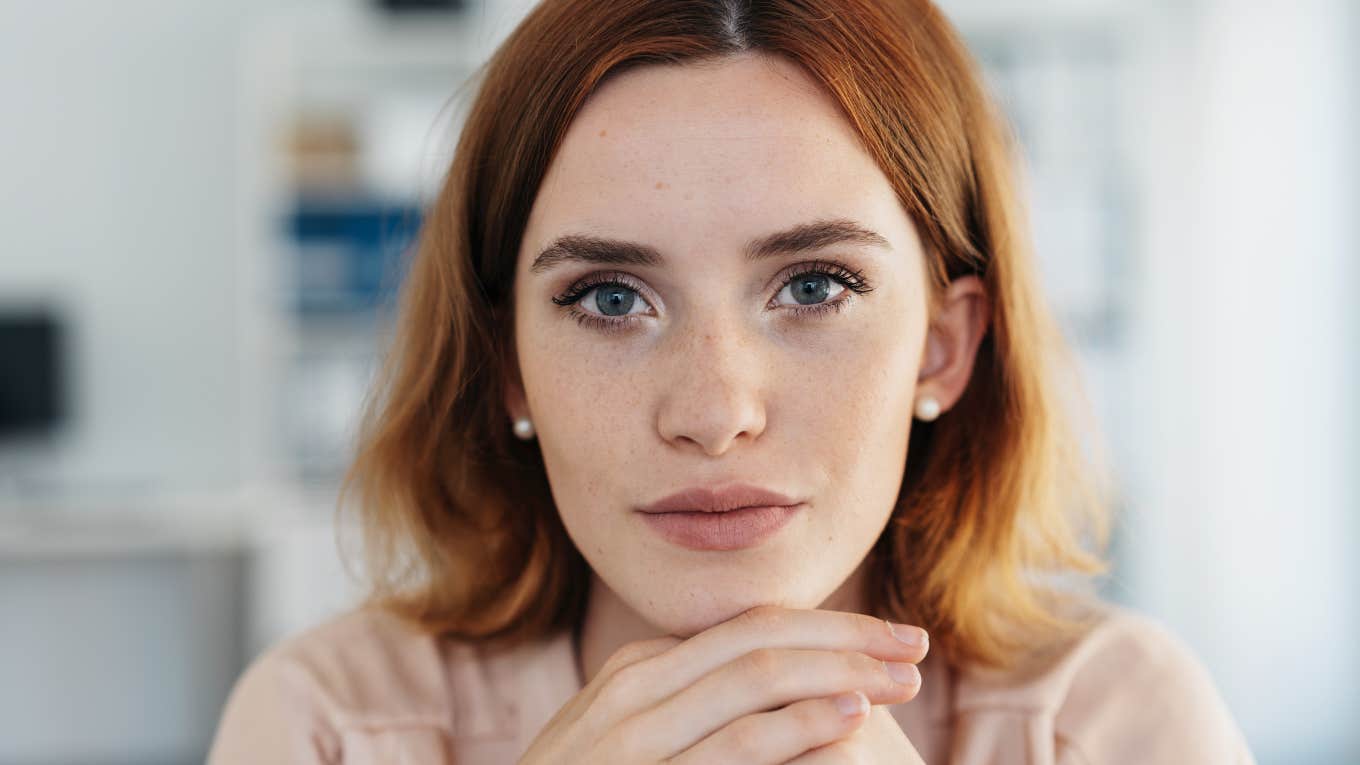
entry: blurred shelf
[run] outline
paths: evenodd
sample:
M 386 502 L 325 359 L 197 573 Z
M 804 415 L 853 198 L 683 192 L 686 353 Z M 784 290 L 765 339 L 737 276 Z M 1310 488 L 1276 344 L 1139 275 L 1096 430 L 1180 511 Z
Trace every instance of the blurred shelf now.
M 298 485 L 214 495 L 170 496 L 100 501 L 53 497 L 38 499 L 5 498 L 0 503 L 0 562 L 49 559 L 127 557 L 231 553 L 248 550 L 281 529 L 303 526 L 331 526 L 335 504 L 335 491 Z
M 486 39 L 471 21 L 478 8 L 456 13 L 384 15 L 367 6 L 348 3 L 333 3 L 281 9 L 260 17 L 249 32 L 255 38 L 286 47 L 299 77 L 333 86 L 347 81 L 355 90 L 399 79 L 406 83 L 462 77 L 479 65 L 488 52 Z
M 40 518 L 0 520 L 0 561 L 11 562 L 19 560 L 126 557 L 173 554 L 231 553 L 241 550 L 247 538 L 237 524 L 222 520 L 189 522 L 178 514 L 144 514 L 126 513 L 93 517 L 88 514 L 57 514 L 46 512 Z

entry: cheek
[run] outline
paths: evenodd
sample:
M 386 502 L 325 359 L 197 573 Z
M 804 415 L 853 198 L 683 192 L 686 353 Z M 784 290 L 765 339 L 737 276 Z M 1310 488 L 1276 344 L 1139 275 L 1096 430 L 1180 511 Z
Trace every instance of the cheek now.
M 851 471 L 861 463 L 883 458 L 899 440 L 903 445 L 910 421 L 914 379 L 918 371 L 906 328 L 895 332 L 888 323 L 857 324 L 856 330 L 805 345 L 799 359 L 789 358 L 776 389 L 784 392 L 780 400 L 791 410 L 781 413 L 784 427 L 794 431 L 793 437 L 812 446 L 822 454 L 822 464 L 838 473 Z
M 534 417 L 538 440 L 556 503 L 563 511 L 572 513 L 617 511 L 608 501 L 616 502 L 621 493 L 614 478 L 637 459 L 639 435 L 645 433 L 634 419 L 645 416 L 636 371 L 583 347 L 584 343 L 547 343 L 522 356 L 521 366 L 529 407 Z
M 788 431 L 779 440 L 803 445 L 789 456 L 801 466 L 800 474 L 817 476 L 823 512 L 811 516 L 805 559 L 823 559 L 829 567 L 841 564 L 840 554 L 857 556 L 881 534 L 899 494 L 904 473 L 911 416 L 912 382 L 917 371 L 905 332 L 898 336 L 883 332 L 868 332 L 828 348 L 789 397 L 799 413 L 786 412 L 781 420 Z
M 656 380 L 647 380 L 646 365 L 626 360 L 626 354 L 607 352 L 587 347 L 589 341 L 578 340 L 543 348 L 532 362 L 532 372 L 527 372 L 525 380 L 529 406 L 550 437 L 570 438 L 576 443 L 596 450 L 609 448 L 637 434 L 622 426 L 626 419 L 640 416 L 644 407 L 647 385 L 655 385 Z

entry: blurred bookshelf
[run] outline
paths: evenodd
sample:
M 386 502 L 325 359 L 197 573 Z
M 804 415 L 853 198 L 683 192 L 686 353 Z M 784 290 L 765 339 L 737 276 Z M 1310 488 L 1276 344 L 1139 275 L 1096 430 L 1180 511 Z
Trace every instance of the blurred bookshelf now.
M 243 385 L 258 417 L 240 444 L 247 475 L 264 484 L 304 485 L 321 492 L 336 487 L 351 456 L 356 425 L 391 319 L 404 261 L 418 231 L 422 213 L 448 162 L 459 116 L 455 95 L 487 52 L 460 2 L 435 10 L 426 3 L 398 3 L 398 11 L 373 3 L 295 7 L 260 16 L 245 29 L 240 56 L 243 110 L 241 160 L 247 169 L 243 193 L 243 316 L 247 317 L 247 357 L 255 360 Z
M 1148 16 L 1128 5 L 1109 2 L 1067 3 L 1054 0 L 1024 4 L 1000 2 L 986 4 L 960 1 L 942 3 L 982 66 L 989 89 L 998 101 L 1021 148 L 1021 175 L 1037 267 L 1045 293 L 1061 328 L 1075 352 L 1099 431 L 1093 435 L 1107 452 L 1114 482 L 1115 520 L 1109 550 L 1113 574 L 1104 584 L 1104 596 L 1126 601 L 1122 576 L 1125 558 L 1122 514 L 1140 492 L 1126 468 L 1137 460 L 1127 447 L 1133 442 L 1133 424 L 1123 421 L 1128 409 L 1117 405 L 1129 396 L 1129 317 L 1139 284 L 1137 267 L 1139 194 L 1126 127 L 1132 125 L 1130 92 L 1139 32 Z

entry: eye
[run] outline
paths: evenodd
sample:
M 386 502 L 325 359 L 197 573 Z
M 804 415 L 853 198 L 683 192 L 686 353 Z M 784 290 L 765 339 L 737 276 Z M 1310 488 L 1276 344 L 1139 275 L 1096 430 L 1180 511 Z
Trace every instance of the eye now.
M 608 332 L 624 332 L 647 314 L 647 300 L 641 296 L 645 289 L 624 273 L 602 273 L 592 275 L 571 286 L 565 293 L 551 299 L 554 303 L 568 309 L 568 315 L 583 326 Z M 855 294 L 864 294 L 873 290 L 862 274 L 833 261 L 819 260 L 790 266 L 777 281 L 782 281 L 782 287 L 770 303 L 770 307 L 781 307 L 798 317 L 841 311 Z M 794 302 L 788 303 L 779 299 L 786 294 Z
M 832 278 L 824 274 L 810 272 L 794 278 L 779 294 L 783 295 L 786 290 L 799 305 L 811 305 L 823 302 L 828 298 L 839 294 L 845 290 L 845 286 L 833 282 Z M 830 292 L 834 287 L 836 292 Z
M 775 296 L 775 304 L 787 306 L 796 315 L 818 314 L 842 310 L 854 294 L 864 294 L 872 290 L 862 274 L 833 261 L 815 261 L 790 267 L 788 281 Z M 780 298 L 786 294 L 795 302 L 791 303 L 780 302 Z
M 570 316 L 583 326 L 609 331 L 620 331 L 637 322 L 636 316 L 645 315 L 645 311 L 633 312 L 635 308 L 645 307 L 647 303 L 641 296 L 642 288 L 632 283 L 630 278 L 623 274 L 597 274 L 588 277 L 569 288 L 565 294 L 551 299 L 556 305 L 568 307 Z M 587 310 L 575 307 L 578 303 Z

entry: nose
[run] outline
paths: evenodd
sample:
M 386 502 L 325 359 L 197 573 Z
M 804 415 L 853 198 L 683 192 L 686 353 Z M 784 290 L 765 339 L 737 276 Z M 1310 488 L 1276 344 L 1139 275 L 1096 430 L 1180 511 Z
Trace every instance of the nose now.
M 766 365 L 751 337 L 740 331 L 714 327 L 710 324 L 690 333 L 672 348 L 673 363 L 668 366 L 668 379 L 663 381 L 664 392 L 656 426 L 662 438 L 682 449 L 699 449 L 708 456 L 719 456 L 728 451 L 739 438 L 755 440 L 765 429 L 764 385 Z

